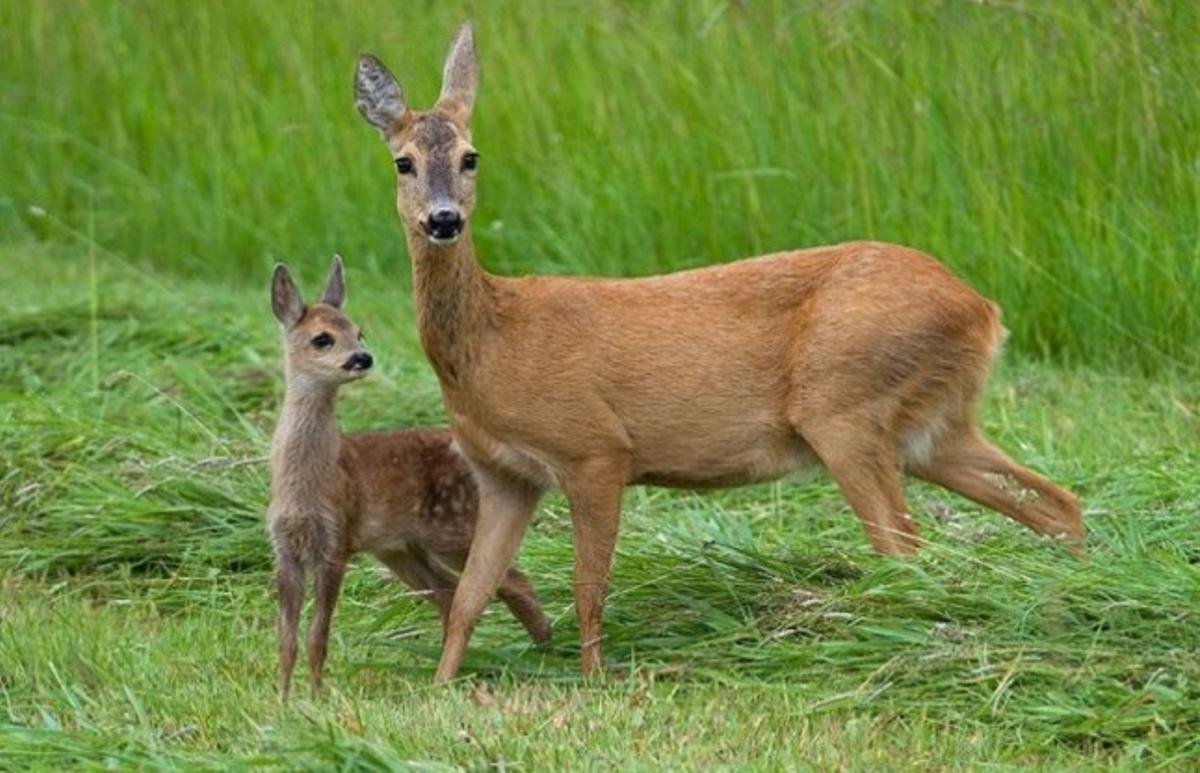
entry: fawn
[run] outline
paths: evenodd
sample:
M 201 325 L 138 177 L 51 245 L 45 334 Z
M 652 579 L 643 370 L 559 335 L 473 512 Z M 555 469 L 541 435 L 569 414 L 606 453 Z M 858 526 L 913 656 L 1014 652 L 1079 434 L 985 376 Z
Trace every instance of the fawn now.
M 1044 535 L 1062 536 L 1081 551 L 1085 530 L 1075 496 L 1009 459 L 981 436 L 974 410 L 1005 333 L 997 306 L 968 287 L 933 257 L 898 245 L 861 242 L 786 252 L 646 279 L 625 280 L 557 277 L 506 278 L 486 273 L 477 263 L 467 222 L 474 205 L 478 155 L 471 143 L 470 122 L 478 71 L 470 25 L 462 25 L 450 46 L 439 99 L 428 113 L 408 109 L 394 76 L 371 54 L 360 57 L 355 76 L 356 108 L 382 135 L 397 169 L 397 211 L 404 226 L 414 279 L 414 303 L 423 347 L 438 375 L 453 434 L 479 479 L 481 507 L 475 538 L 450 611 L 437 682 L 456 675 L 475 621 L 516 551 L 542 491 L 558 486 L 568 498 L 575 536 L 574 598 L 581 629 L 583 672 L 593 672 L 601 666 L 601 611 L 617 534 L 623 487 L 633 484 L 718 488 L 774 479 L 812 465 L 820 465 L 834 478 L 878 553 L 913 554 L 922 545 L 906 506 L 901 474 L 910 472 L 992 508 Z
M 266 524 L 274 548 L 279 606 L 279 691 L 286 699 L 297 651 L 297 630 L 304 591 L 305 566 L 313 570 L 316 604 L 308 642 L 310 685 L 315 693 L 320 687 L 332 615 L 349 558 L 360 550 L 370 552 L 402 580 L 418 591 L 425 591 L 446 622 L 458 574 L 466 561 L 476 520 L 478 498 L 471 470 L 453 449 L 451 434 L 444 430 L 399 430 L 340 435 L 336 427 L 335 402 L 340 385 L 366 377 L 374 362 L 363 346 L 361 330 L 340 310 L 346 294 L 342 261 L 335 255 L 327 284 L 319 301 L 306 307 L 285 265 L 275 266 L 271 291 L 272 308 L 283 329 L 286 358 L 284 403 L 271 445 L 271 495 Z M 549 640 L 550 626 L 526 577 L 510 566 L 498 582 L 498 594 L 539 645 Z

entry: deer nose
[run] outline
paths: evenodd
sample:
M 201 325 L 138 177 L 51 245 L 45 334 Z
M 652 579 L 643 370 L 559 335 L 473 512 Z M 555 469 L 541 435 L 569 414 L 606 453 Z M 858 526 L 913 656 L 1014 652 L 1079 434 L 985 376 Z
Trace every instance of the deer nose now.
M 373 364 L 373 358 L 369 353 L 363 352 L 359 352 L 350 357 L 343 366 L 344 369 L 352 372 L 369 370 Z
M 460 233 L 463 225 L 463 220 L 458 210 L 447 208 L 441 208 L 431 213 L 428 220 L 428 234 L 436 239 L 452 239 Z

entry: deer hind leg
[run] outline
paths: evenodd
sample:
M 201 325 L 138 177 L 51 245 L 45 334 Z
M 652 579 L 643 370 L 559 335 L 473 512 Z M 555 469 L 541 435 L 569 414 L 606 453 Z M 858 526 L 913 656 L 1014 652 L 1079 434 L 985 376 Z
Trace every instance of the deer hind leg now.
M 430 570 L 418 556 L 406 551 L 397 551 L 379 554 L 380 560 L 405 583 L 423 596 L 437 608 L 444 630 L 454 596 L 455 582 L 453 578 L 447 580 Z
M 320 690 L 333 612 L 338 599 L 346 567 L 345 561 L 341 559 L 323 559 L 318 562 L 315 571 L 315 611 L 309 634 L 308 647 L 311 691 L 314 695 Z
M 840 421 L 824 423 L 818 428 L 810 428 L 803 436 L 837 484 L 861 523 L 873 548 L 883 555 L 903 556 L 917 554 L 922 544 L 913 521 L 909 515 L 903 489 L 899 457 L 896 448 L 886 440 L 886 435 L 874 429 L 869 421 Z
M 551 627 L 533 588 L 527 577 L 514 567 L 510 567 L 500 585 L 497 593 L 500 598 L 525 628 L 534 642 L 541 646 L 549 645 L 551 637 Z
M 1074 495 L 1018 464 L 982 438 L 973 429 L 940 443 L 930 461 L 912 467 L 913 474 L 960 494 L 980 504 L 1000 512 L 1042 535 L 1066 538 L 1073 552 L 1082 553 L 1085 536 L 1080 507 Z
M 422 557 L 413 557 L 412 567 L 406 567 L 413 579 L 407 581 L 415 588 L 418 582 L 430 591 L 430 598 L 442 613 L 444 627 L 450 610 L 458 579 L 454 573 L 461 573 L 469 554 L 467 550 L 460 552 L 431 552 Z M 496 594 L 522 624 L 537 644 L 546 644 L 550 638 L 550 626 L 533 589 L 527 578 L 514 567 L 510 567 L 500 582 Z
M 540 497 L 540 491 L 521 481 L 501 477 L 480 469 L 477 475 L 479 486 L 479 512 L 469 554 L 457 587 L 446 623 L 442 653 L 434 683 L 445 683 L 457 675 L 475 624 L 509 568 Z

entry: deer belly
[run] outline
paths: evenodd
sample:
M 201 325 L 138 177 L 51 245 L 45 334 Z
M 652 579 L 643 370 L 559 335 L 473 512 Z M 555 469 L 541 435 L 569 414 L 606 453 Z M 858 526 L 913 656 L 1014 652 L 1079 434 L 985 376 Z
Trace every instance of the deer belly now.
M 484 429 L 481 425 L 468 419 L 460 414 L 453 414 L 452 419 L 455 435 L 455 447 L 471 464 L 503 472 L 545 488 L 555 487 L 558 482 L 552 466 L 533 446 L 510 439 L 502 439 Z
M 634 482 L 685 488 L 707 488 L 735 486 L 772 480 L 789 475 L 803 473 L 818 465 L 817 457 L 808 445 L 793 432 L 739 432 L 735 430 L 716 434 L 671 437 L 669 443 L 660 438 L 641 445 L 636 452 Z

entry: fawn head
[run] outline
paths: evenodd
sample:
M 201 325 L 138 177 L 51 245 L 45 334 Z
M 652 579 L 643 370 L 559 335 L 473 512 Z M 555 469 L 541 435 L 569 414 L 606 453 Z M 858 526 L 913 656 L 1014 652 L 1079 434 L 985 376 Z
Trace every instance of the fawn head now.
M 272 279 L 271 294 L 272 309 L 283 328 L 288 373 L 320 385 L 334 386 L 366 376 L 373 364 L 373 358 L 364 348 L 362 331 L 341 310 L 345 297 L 344 269 L 340 256 L 334 255 L 329 276 L 319 301 L 305 305 L 287 267 L 282 264 L 276 265 Z
M 355 73 L 355 105 L 367 122 L 377 128 L 392 154 L 397 172 L 397 210 L 409 233 L 428 239 L 433 244 L 452 244 L 462 232 L 474 205 L 476 168 L 479 156 L 471 144 L 469 123 L 477 85 L 478 71 L 471 26 L 468 21 L 458 29 L 445 62 L 441 95 L 431 110 L 424 112 L 413 111 L 406 105 L 398 82 L 379 59 L 368 53 L 360 56 Z

